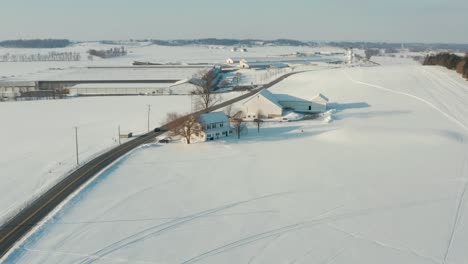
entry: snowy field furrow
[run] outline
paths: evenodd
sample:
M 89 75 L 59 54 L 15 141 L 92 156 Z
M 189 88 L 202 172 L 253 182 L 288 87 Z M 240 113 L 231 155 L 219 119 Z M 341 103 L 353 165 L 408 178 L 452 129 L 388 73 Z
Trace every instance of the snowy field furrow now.
M 331 99 L 330 106 L 336 109 L 331 123 L 315 120 L 265 124 L 258 133 L 253 127 L 239 140 L 232 138 L 216 142 L 186 145 L 177 143 L 142 147 L 104 173 L 78 194 L 6 259 L 6 263 L 355 263 L 463 264 L 468 258 L 468 208 L 466 191 L 468 180 L 468 84 L 457 75 L 442 68 L 402 64 L 373 67 L 356 67 L 309 72 L 293 76 L 271 88 L 272 92 L 307 98 L 322 93 Z

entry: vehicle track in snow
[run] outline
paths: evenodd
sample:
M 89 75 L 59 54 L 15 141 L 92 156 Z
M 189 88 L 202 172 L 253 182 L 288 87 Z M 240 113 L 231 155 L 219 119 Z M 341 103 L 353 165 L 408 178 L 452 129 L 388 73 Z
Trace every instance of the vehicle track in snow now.
M 462 106 L 468 105 L 468 102 L 465 91 L 468 90 L 463 85 L 451 79 L 448 75 L 444 73 L 444 80 L 440 77 L 438 72 L 434 72 L 434 70 L 430 73 L 425 69 L 418 67 L 418 70 L 424 74 L 428 82 L 434 84 L 430 87 L 437 89 L 440 94 L 450 94 L 450 97 L 455 99 Z M 412 94 L 387 88 L 382 86 L 356 80 L 350 76 L 348 72 L 344 73 L 350 81 L 354 83 L 363 85 L 392 93 L 406 96 L 422 102 L 439 112 L 447 118 L 465 130 L 465 133 L 468 132 L 468 126 L 465 124 L 466 120 L 460 120 L 453 116 L 453 113 L 450 114 L 446 113 L 455 111 L 447 105 L 442 99 L 438 99 L 437 95 L 425 88 L 425 90 L 435 102 L 442 105 L 446 110 L 445 112 L 431 102 L 427 100 Z M 457 199 L 455 208 L 454 219 L 448 239 L 447 246 L 442 260 L 435 263 L 447 263 L 460 221 L 460 219 L 463 213 L 465 196 L 468 189 L 468 156 L 463 159 L 462 169 L 460 174 L 460 178 L 464 179 L 462 187 Z M 466 108 L 459 109 L 455 107 L 456 116 L 466 116 L 462 112 Z M 458 89 L 462 89 L 462 92 L 457 93 L 445 85 L 448 81 L 450 87 L 457 87 Z M 466 99 L 461 99 L 462 96 Z
M 219 212 L 244 204 L 250 203 L 255 201 L 287 195 L 293 194 L 289 192 L 283 192 L 281 193 L 271 194 L 247 200 L 237 202 L 225 205 L 210 209 L 190 215 L 183 217 L 154 226 L 150 227 L 112 243 L 105 247 L 91 254 L 92 258 L 88 258 L 80 262 L 82 264 L 91 263 L 96 260 L 113 252 L 120 249 L 132 244 L 139 242 L 151 237 L 155 237 L 161 234 L 179 227 L 180 226 L 187 224 L 205 216 L 213 214 Z

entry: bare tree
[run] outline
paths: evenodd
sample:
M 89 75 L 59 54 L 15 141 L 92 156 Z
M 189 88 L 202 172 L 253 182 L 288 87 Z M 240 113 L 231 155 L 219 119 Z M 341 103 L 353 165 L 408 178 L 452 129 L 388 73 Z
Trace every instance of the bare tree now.
M 256 117 L 253 121 L 255 124 L 257 128 L 257 132 L 259 133 L 260 132 L 260 128 L 262 125 L 264 121 L 261 118 L 262 114 L 261 111 L 258 111 Z
M 187 144 L 191 144 L 191 138 L 194 136 L 200 136 L 201 132 L 203 131 L 202 127 L 199 122 L 198 117 L 194 115 L 184 116 L 178 114 L 173 112 L 167 114 L 167 119 L 168 127 L 170 131 L 172 136 L 180 136 L 186 140 Z
M 214 94 L 214 90 L 208 83 L 205 83 L 201 84 L 197 84 L 195 89 L 192 93 L 196 98 L 196 108 L 202 110 L 207 109 L 211 107 L 221 101 L 221 99 L 219 95 L 215 93 Z
M 224 112 L 228 118 L 230 118 L 234 115 L 233 113 L 232 104 L 229 105 L 224 108 Z
M 244 113 L 241 111 L 239 111 L 231 117 L 231 123 L 237 135 L 238 139 L 240 139 L 241 132 L 245 130 L 246 128 L 245 124 L 244 123 L 244 118 L 243 120 Z
M 366 49 L 365 51 L 365 55 L 367 60 L 370 60 L 371 57 L 379 54 L 380 53 L 379 49 Z

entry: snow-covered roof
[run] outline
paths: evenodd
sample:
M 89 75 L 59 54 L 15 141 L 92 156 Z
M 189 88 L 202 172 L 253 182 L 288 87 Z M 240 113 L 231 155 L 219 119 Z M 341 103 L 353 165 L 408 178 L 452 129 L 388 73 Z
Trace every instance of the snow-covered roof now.
M 174 83 L 169 87 L 172 87 L 188 83 L 190 84 L 199 85 L 197 86 L 202 86 L 206 84 L 206 81 L 201 79 L 193 78 L 189 79 L 184 79 Z
M 205 113 L 200 115 L 200 123 L 204 124 L 223 123 L 229 122 L 229 120 L 225 113 L 223 112 L 212 112 L 208 113 Z
M 311 100 L 313 102 L 323 104 L 327 104 L 329 100 L 327 97 L 320 93 L 318 95 Z
M 281 106 L 276 96 L 268 90 L 266 89 L 262 89 L 262 90 L 244 102 L 244 104 L 245 104 L 251 100 L 258 96 L 262 96 L 263 97 L 272 103 L 281 108 L 284 106 Z
M 299 102 L 309 102 L 311 101 L 301 98 L 300 98 L 286 94 L 276 94 L 274 95 L 281 104 L 282 100 L 284 103 L 285 101 L 292 102 L 290 101 Z
M 187 83 L 191 80 L 189 79 L 184 79 L 179 81 L 178 81 L 174 83 L 171 85 L 169 86 L 171 87 Z
M 169 84 L 165 83 L 81 83 L 83 84 L 78 84 L 71 87 L 72 88 L 77 89 L 98 88 L 107 88 L 118 89 L 123 88 L 121 89 L 132 88 L 165 88 L 169 87 Z

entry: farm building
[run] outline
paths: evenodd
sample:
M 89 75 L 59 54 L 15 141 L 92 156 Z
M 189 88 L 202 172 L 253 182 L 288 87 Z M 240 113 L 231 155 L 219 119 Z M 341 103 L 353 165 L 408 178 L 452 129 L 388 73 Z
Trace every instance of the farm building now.
M 238 65 L 239 68 L 245 69 L 249 69 L 250 67 L 250 66 L 247 60 L 243 59 L 241 60 L 240 61 Z
M 129 83 L 84 83 L 75 85 L 69 88 L 69 93 L 72 95 L 160 95 L 169 93 L 169 84 L 165 83 L 137 83 L 133 84 Z
M 210 140 L 214 140 L 222 137 L 226 137 L 230 135 L 233 131 L 230 125 L 229 119 L 224 112 L 213 112 L 209 113 L 201 114 L 199 118 L 199 122 L 203 129 L 202 139 L 206 141 Z
M 7 98 L 13 98 L 21 95 L 21 93 L 28 92 L 36 90 L 36 82 L 32 81 L 3 81 L 1 82 L 0 83 L 0 99 Z
M 262 91 L 253 96 L 244 103 L 246 118 L 270 118 L 283 116 L 284 111 L 291 111 L 303 113 L 318 113 L 325 112 L 328 102 L 328 98 L 321 94 L 318 95 L 311 100 L 308 100 L 284 94 L 274 94 L 264 88 Z
M 229 65 L 237 64 L 241 61 L 233 59 L 232 58 L 228 58 L 225 62 L 225 64 L 231 64 Z
M 191 79 L 187 79 L 179 81 L 171 85 L 170 88 L 174 94 L 191 94 L 191 92 L 195 90 L 197 87 L 202 86 L 206 84 L 206 81 L 200 79 L 192 78 Z

